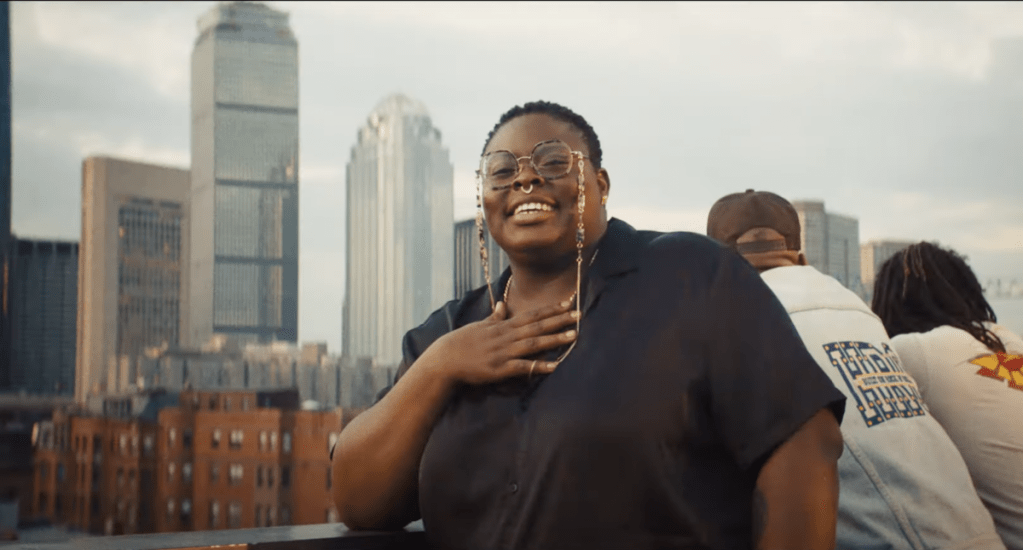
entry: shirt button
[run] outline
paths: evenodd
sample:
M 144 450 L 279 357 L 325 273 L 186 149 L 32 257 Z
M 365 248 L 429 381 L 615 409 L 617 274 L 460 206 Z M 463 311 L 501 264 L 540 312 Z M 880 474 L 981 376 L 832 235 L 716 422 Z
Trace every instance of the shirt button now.
M 518 490 L 518 486 L 516 483 L 512 482 L 513 483 L 510 483 L 508 487 L 510 492 L 515 494 Z

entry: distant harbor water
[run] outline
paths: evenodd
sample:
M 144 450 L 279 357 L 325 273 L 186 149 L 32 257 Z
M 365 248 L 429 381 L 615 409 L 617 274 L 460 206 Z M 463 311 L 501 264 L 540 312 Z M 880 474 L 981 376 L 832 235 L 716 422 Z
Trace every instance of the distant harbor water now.
M 1023 299 L 989 299 L 988 301 L 995 313 L 999 323 L 1015 333 L 1019 335 L 1023 335 Z

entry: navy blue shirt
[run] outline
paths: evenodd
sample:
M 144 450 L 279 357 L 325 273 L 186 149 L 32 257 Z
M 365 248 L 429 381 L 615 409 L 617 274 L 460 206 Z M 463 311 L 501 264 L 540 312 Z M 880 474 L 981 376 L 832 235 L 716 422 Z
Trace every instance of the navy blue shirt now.
M 435 424 L 421 460 L 418 500 L 427 538 L 438 549 L 637 549 L 646 548 L 743 549 L 751 547 L 751 498 L 759 470 L 771 452 L 820 409 L 829 407 L 840 422 L 845 400 L 806 350 L 785 309 L 745 259 L 707 238 L 696 234 L 637 231 L 623 221 L 611 219 L 583 286 L 583 315 L 576 347 L 552 374 L 518 378 L 491 385 L 458 388 Z M 450 330 L 484 318 L 492 312 L 485 286 L 445 305 L 404 338 L 404 356 L 396 381 L 431 343 Z M 499 296 L 510 274 L 506 270 L 493 289 Z

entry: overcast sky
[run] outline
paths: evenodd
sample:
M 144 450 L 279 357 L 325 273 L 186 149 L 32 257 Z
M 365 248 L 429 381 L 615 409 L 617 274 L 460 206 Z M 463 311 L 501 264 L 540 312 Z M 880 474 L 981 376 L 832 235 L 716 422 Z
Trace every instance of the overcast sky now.
M 300 341 L 319 340 L 339 352 L 344 273 L 344 172 L 358 129 L 381 98 L 399 91 L 425 103 L 455 165 L 455 218 L 474 215 L 473 173 L 483 140 L 500 115 L 511 106 L 540 98 L 561 103 L 584 115 L 599 133 L 612 183 L 608 211 L 640 228 L 704 232 L 707 211 L 719 196 L 749 188 L 771 190 L 790 199 L 823 199 L 827 210 L 859 218 L 861 242 L 879 238 L 936 240 L 967 255 L 980 277 L 1023 277 L 1023 3 L 493 3 L 268 3 L 290 13 L 300 55 Z M 198 18 L 213 2 L 12 2 L 13 232 L 22 237 L 80 239 L 81 159 L 98 154 L 188 168 L 190 57 Z

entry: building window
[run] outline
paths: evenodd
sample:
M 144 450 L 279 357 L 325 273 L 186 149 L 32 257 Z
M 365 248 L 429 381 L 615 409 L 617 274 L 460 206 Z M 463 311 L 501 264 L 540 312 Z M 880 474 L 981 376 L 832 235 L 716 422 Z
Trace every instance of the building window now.
M 121 434 L 119 438 L 119 451 L 121 455 L 127 454 L 127 434 Z
M 236 528 L 240 527 L 241 519 L 241 503 L 238 501 L 231 501 L 228 508 L 228 522 L 230 528 Z
M 256 487 L 263 487 L 263 483 L 264 475 L 263 477 L 264 470 L 262 465 L 258 465 L 256 475 Z
M 173 449 L 176 441 L 176 429 L 172 427 L 168 429 L 168 437 L 167 441 L 168 445 L 168 449 Z
M 264 526 L 267 527 L 275 525 L 273 522 L 275 514 L 275 510 L 272 505 L 267 507 L 265 510 L 265 517 Z
M 183 430 L 182 437 L 182 445 L 185 450 L 190 450 L 192 447 L 192 443 L 193 435 L 191 430 Z
M 281 518 L 280 519 L 281 525 L 290 525 L 291 523 L 290 509 L 287 505 L 283 505 L 280 510 L 280 514 Z
M 217 408 L 217 400 L 215 396 L 211 396 L 208 401 L 209 409 L 210 410 L 216 410 Z
M 332 507 L 327 510 L 326 519 L 327 523 L 337 523 L 339 519 L 336 509 Z
M 209 511 L 209 528 L 216 528 L 219 523 L 220 507 L 219 502 L 215 501 L 211 501 Z
M 123 488 L 124 484 L 124 472 L 122 467 L 118 467 L 116 471 L 116 480 L 117 488 L 119 489 Z
M 236 485 L 240 484 L 243 477 L 243 471 L 244 473 L 243 465 L 239 464 L 231 464 L 229 468 L 229 481 L 231 485 Z
M 265 431 L 261 431 L 259 435 L 259 448 L 260 452 L 266 452 L 267 448 L 267 434 Z
M 262 508 L 260 504 L 256 504 L 254 510 L 255 510 L 254 515 L 254 527 L 262 527 L 261 523 L 263 519 L 262 514 Z
M 275 466 L 269 466 L 266 468 L 267 482 L 267 487 L 273 488 L 274 484 L 274 478 Z
M 241 449 L 242 445 L 244 432 L 241 429 L 231 430 L 229 439 L 230 445 L 231 450 L 237 450 Z
M 210 471 L 210 483 L 217 482 L 219 478 L 219 463 L 211 463 L 209 473 Z
M 221 429 L 217 428 L 213 430 L 211 440 L 211 445 L 212 449 L 218 449 L 220 444 L 221 436 Z
M 291 432 L 285 431 L 282 436 L 282 451 L 285 453 L 291 453 L 291 446 L 292 442 L 291 437 Z
M 49 473 L 49 464 L 46 462 L 40 462 L 38 472 L 40 486 L 48 481 Z
M 281 466 L 280 484 L 282 488 L 286 488 L 290 486 L 290 466 Z
M 182 475 L 182 481 L 185 483 L 190 483 L 192 479 L 192 462 L 187 462 L 182 465 L 181 471 Z
M 186 528 L 191 520 L 191 500 L 187 498 L 182 500 L 180 508 L 181 512 L 180 518 L 182 522 L 186 524 Z
M 167 501 L 167 523 L 169 524 L 174 523 L 175 503 L 173 498 L 169 498 Z
M 167 483 L 169 484 L 174 482 L 174 476 L 176 467 L 174 462 L 169 462 L 167 468 Z
M 223 410 L 226 411 L 230 411 L 231 407 L 232 401 L 230 397 L 224 397 L 224 405 Z
M 152 456 L 153 449 L 154 445 L 154 439 L 152 434 L 147 434 L 143 436 L 143 451 L 145 456 Z
M 277 432 L 271 432 L 270 435 L 270 451 L 274 453 L 277 449 L 277 443 L 278 437 Z
M 250 406 L 250 402 L 249 397 L 245 396 L 247 397 L 243 397 L 242 404 L 242 410 L 245 411 L 249 410 Z
M 56 470 L 57 482 L 60 483 L 65 481 L 66 472 L 65 467 L 63 463 L 58 463 Z

